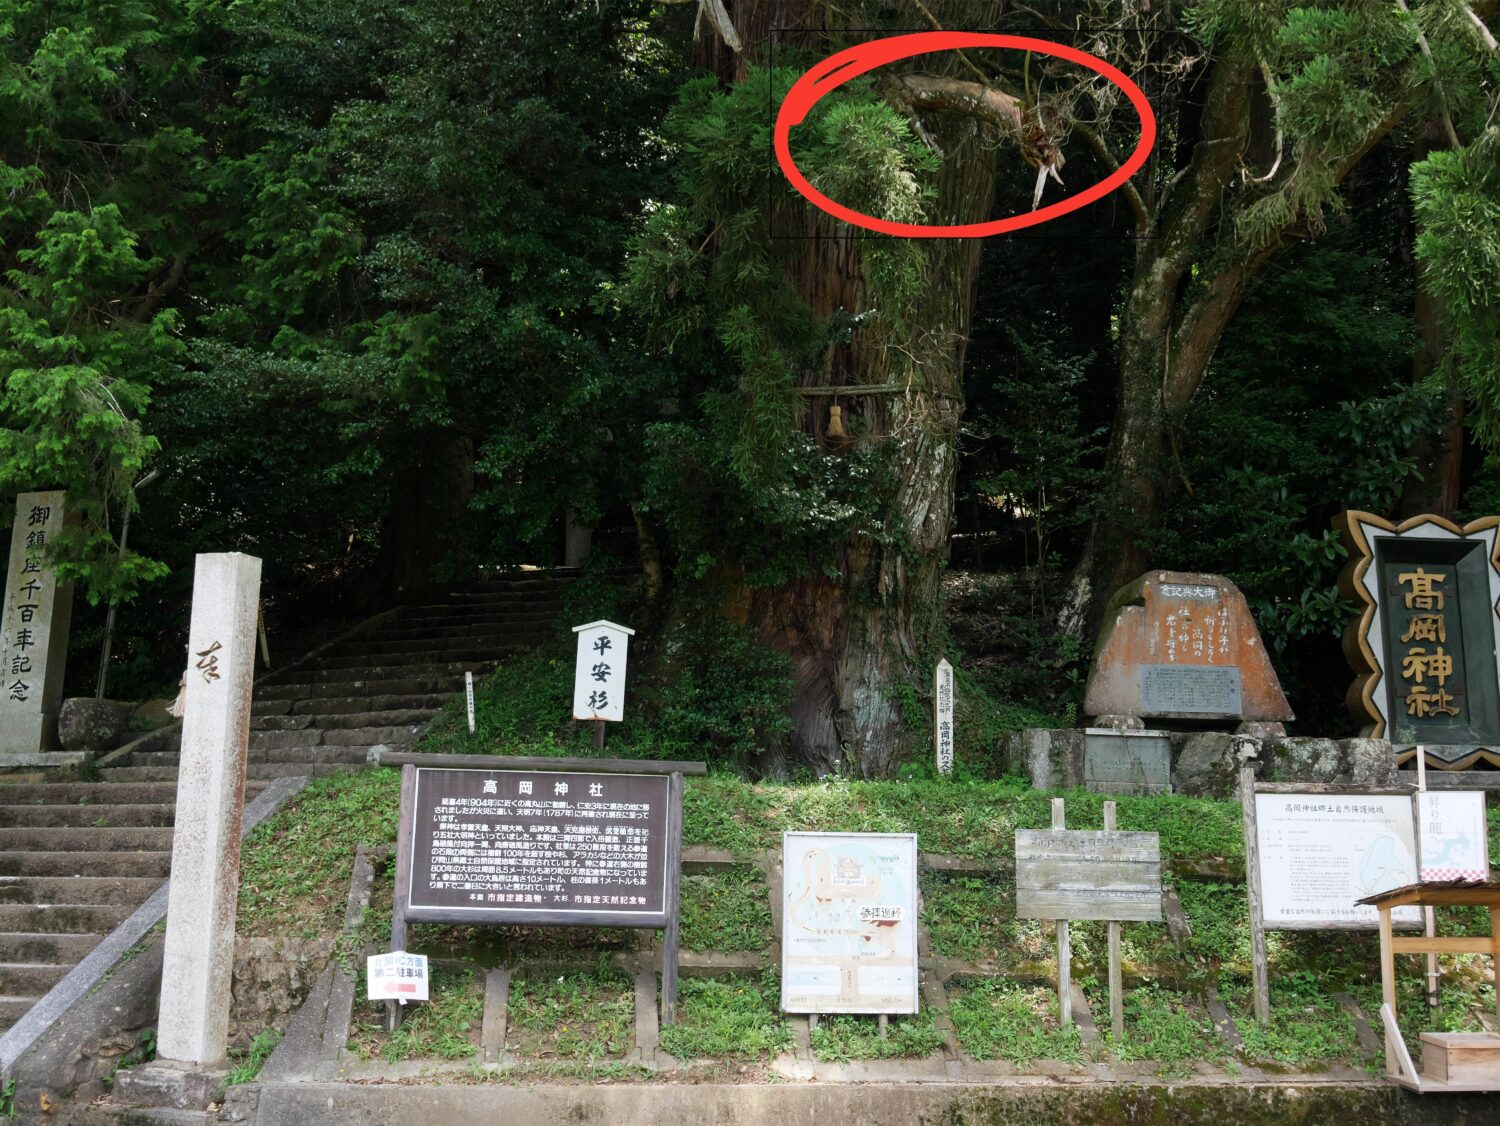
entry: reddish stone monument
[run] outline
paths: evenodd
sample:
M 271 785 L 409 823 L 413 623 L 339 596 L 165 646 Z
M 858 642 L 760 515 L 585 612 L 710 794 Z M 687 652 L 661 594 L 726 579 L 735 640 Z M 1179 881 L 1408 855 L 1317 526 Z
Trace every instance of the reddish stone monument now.
M 1150 571 L 1116 593 L 1106 611 L 1086 692 L 1085 713 L 1095 717 L 1238 721 L 1253 723 L 1280 723 L 1294 718 L 1243 596 L 1232 582 L 1218 575 Z

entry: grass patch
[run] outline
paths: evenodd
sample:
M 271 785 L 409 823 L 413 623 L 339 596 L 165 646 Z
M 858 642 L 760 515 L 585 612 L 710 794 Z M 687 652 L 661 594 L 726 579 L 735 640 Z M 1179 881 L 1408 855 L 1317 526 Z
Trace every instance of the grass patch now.
M 1016 967 L 1045 960 L 1052 955 L 1052 926 L 1037 920 L 1014 919 L 1014 886 L 1012 880 L 998 876 L 927 874 L 922 878 L 923 914 L 932 952 L 936 955 Z
M 684 875 L 681 881 L 682 900 L 680 922 L 680 940 L 683 948 L 697 951 L 762 952 L 773 942 L 769 889 L 758 871 L 732 870 L 708 875 Z
M 529 1060 L 589 1062 L 625 1055 L 633 1042 L 634 1012 L 633 982 L 625 974 L 603 962 L 594 969 L 544 975 L 513 976 L 510 986 L 506 1047 Z
M 1109 1030 L 1107 988 L 1091 982 L 1084 986 L 1092 1008 L 1104 1032 L 1112 1055 L 1123 1061 L 1147 1060 L 1160 1063 L 1159 1073 L 1169 1077 L 1186 1075 L 1191 1072 L 1190 1062 L 1198 1060 L 1220 1060 L 1226 1055 L 1226 1050 L 1206 1009 L 1196 997 L 1172 991 L 1154 983 L 1145 983 L 1126 989 L 1123 1003 L 1125 1020 L 1124 1037 L 1117 1041 Z
M 861 1015 L 845 1015 L 823 1016 L 810 1035 L 811 1048 L 817 1059 L 827 1062 L 846 1062 L 853 1059 L 908 1059 L 929 1057 L 941 1050 L 942 1038 L 935 1025 L 935 1012 L 925 1007 L 920 1013 L 889 1017 L 887 1037 L 880 1037 L 877 1017 Z
M 226 1088 L 250 1082 L 256 1078 L 262 1066 L 272 1053 L 279 1042 L 281 1035 L 276 1029 L 264 1029 L 256 1034 L 247 1048 L 241 1049 L 230 1047 L 228 1054 L 232 1067 L 223 1083 Z
M 779 1013 L 779 989 L 775 975 L 768 972 L 756 978 L 688 978 L 679 982 L 678 1023 L 660 1028 L 660 1047 L 679 1059 L 686 1060 L 709 1057 L 748 1060 L 765 1059 L 788 1049 L 793 1041 L 790 1024 Z
M 385 1003 L 368 1002 L 356 1007 L 356 1019 L 351 1035 L 350 1049 L 364 1059 L 380 1058 L 388 1062 L 431 1058 L 455 1060 L 475 1057 L 483 1012 L 483 980 L 477 970 L 468 966 L 432 965 L 431 1001 L 408 1004 L 403 1024 L 393 1033 L 384 1032 Z M 364 966 L 360 967 L 356 996 L 365 997 Z
M 1271 1022 L 1264 1026 L 1254 1019 L 1248 987 L 1225 983 L 1220 990 L 1243 1041 L 1240 1053 L 1248 1062 L 1306 1070 L 1337 1062 L 1366 1067 L 1373 1061 L 1359 1046 L 1352 1017 L 1334 1001 L 1318 978 L 1306 973 L 1271 982 Z
M 1082 1042 L 1076 1027 L 1060 1027 L 1055 993 L 1049 990 L 1002 979 L 986 979 L 961 990 L 951 991 L 949 1013 L 964 1051 L 974 1060 L 1002 1059 L 1016 1064 L 1036 1059 L 1052 1059 L 1075 1063 L 1083 1060 Z
M 400 777 L 395 769 L 377 769 L 315 778 L 271 818 L 257 826 L 243 846 L 236 932 L 244 936 L 297 935 L 304 937 L 335 932 L 342 923 L 356 848 L 360 843 L 381 844 L 394 841 L 397 826 Z

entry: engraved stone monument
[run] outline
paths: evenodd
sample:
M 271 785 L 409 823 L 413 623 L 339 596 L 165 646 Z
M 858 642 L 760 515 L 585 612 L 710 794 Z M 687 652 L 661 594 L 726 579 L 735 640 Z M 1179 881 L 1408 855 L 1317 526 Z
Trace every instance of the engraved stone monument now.
M 1500 601 L 1500 567 L 1496 560 L 1500 517 L 1489 517 L 1460 526 L 1436 515 L 1420 515 L 1397 525 L 1368 513 L 1348 510 L 1335 520 L 1350 555 L 1340 581 L 1342 592 L 1359 607 L 1359 614 L 1344 631 L 1344 650 L 1356 675 L 1346 698 L 1350 711 L 1367 725 L 1363 734 L 1395 744 L 1398 762 L 1413 759 L 1416 745 L 1423 746 L 1428 766 L 1461 770 L 1481 760 L 1500 766 L 1500 669 L 1497 665 L 1497 605 Z
M 1279 724 L 1293 717 L 1245 600 L 1233 583 L 1217 575 L 1151 571 L 1116 593 L 1106 613 L 1086 691 L 1085 713 L 1110 718 L 1106 725 L 1133 726 L 1139 718 Z
M 24 759 L 14 758 L 56 749 L 56 721 L 61 702 L 71 616 L 72 584 L 58 581 L 45 550 L 69 524 L 65 493 L 60 491 L 22 493 L 18 495 L 0 629 L 0 673 L 0 754 L 8 755 L 10 764 L 24 764 Z

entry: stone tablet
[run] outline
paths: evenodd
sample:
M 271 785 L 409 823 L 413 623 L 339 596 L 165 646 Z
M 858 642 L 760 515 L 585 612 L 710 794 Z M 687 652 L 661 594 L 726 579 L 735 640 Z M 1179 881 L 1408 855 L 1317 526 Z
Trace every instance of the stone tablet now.
M 417 768 L 414 793 L 408 886 L 397 891 L 406 897 L 406 918 L 483 923 L 560 923 L 660 927 L 667 913 L 669 776 L 498 770 Z
M 1159 834 L 1151 832 L 1059 830 L 1016 830 L 1016 918 L 1161 922 L 1161 874 Z
M 1112 729 L 1088 729 L 1085 733 L 1084 766 L 1084 787 L 1091 792 L 1110 794 L 1135 795 L 1167 794 L 1172 792 L 1171 775 L 1171 745 L 1168 733 L 1155 731 L 1119 731 Z
M 1229 580 L 1217 575 L 1150 571 L 1115 594 L 1106 613 L 1086 691 L 1084 711 L 1091 716 L 1122 716 L 1258 722 L 1284 722 L 1294 718 L 1241 592 Z
M 1429 766 L 1461 770 L 1482 759 L 1500 766 L 1500 665 L 1497 661 L 1497 604 L 1500 600 L 1500 566 L 1496 562 L 1500 517 L 1488 517 L 1460 527 L 1437 515 L 1418 516 L 1397 525 L 1368 513 L 1349 510 L 1335 521 L 1351 557 L 1339 580 L 1343 593 L 1361 609 L 1344 633 L 1344 650 L 1357 676 L 1346 698 L 1353 715 L 1367 723 L 1363 734 L 1395 743 L 1399 762 L 1413 758 L 1416 744 L 1423 746 Z
M 64 491 L 19 493 L 13 531 L 3 606 L 0 610 L 0 753 L 28 755 L 56 748 L 56 718 L 61 704 L 72 603 L 72 584 L 58 581 L 46 551 L 75 520 L 68 514 Z

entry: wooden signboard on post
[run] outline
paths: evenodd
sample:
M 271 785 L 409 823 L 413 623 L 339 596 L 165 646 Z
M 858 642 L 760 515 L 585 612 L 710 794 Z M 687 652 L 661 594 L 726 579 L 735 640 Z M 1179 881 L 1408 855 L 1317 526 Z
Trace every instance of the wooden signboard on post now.
M 1066 830 L 1063 798 L 1052 799 L 1052 830 L 1016 830 L 1016 917 L 1055 920 L 1057 928 L 1059 1005 L 1062 1021 L 1071 1021 L 1070 941 L 1069 920 L 1109 920 L 1109 979 L 1112 1028 L 1117 1038 L 1123 1035 L 1123 1008 L 1119 926 L 1122 921 L 1161 922 L 1161 871 L 1159 834 L 1152 832 L 1116 832 L 1114 801 L 1104 802 L 1105 831 Z
M 675 1021 L 683 777 L 707 773 L 704 763 L 483 756 L 381 754 L 379 763 L 403 767 L 391 951 L 404 951 L 408 921 L 541 926 L 611 926 L 663 929 L 662 1021 Z M 392 1004 L 392 1026 L 399 1022 L 399 1010 Z
M 1261 1024 L 1271 1020 L 1265 934 L 1266 929 L 1378 929 L 1379 912 L 1357 901 L 1377 893 L 1416 882 L 1418 856 L 1411 786 L 1380 787 L 1309 783 L 1257 783 L 1249 763 L 1241 765 L 1240 780 L 1251 930 L 1254 1009 Z M 1402 907 L 1392 918 L 1397 926 L 1420 927 L 1422 914 L 1416 907 Z

